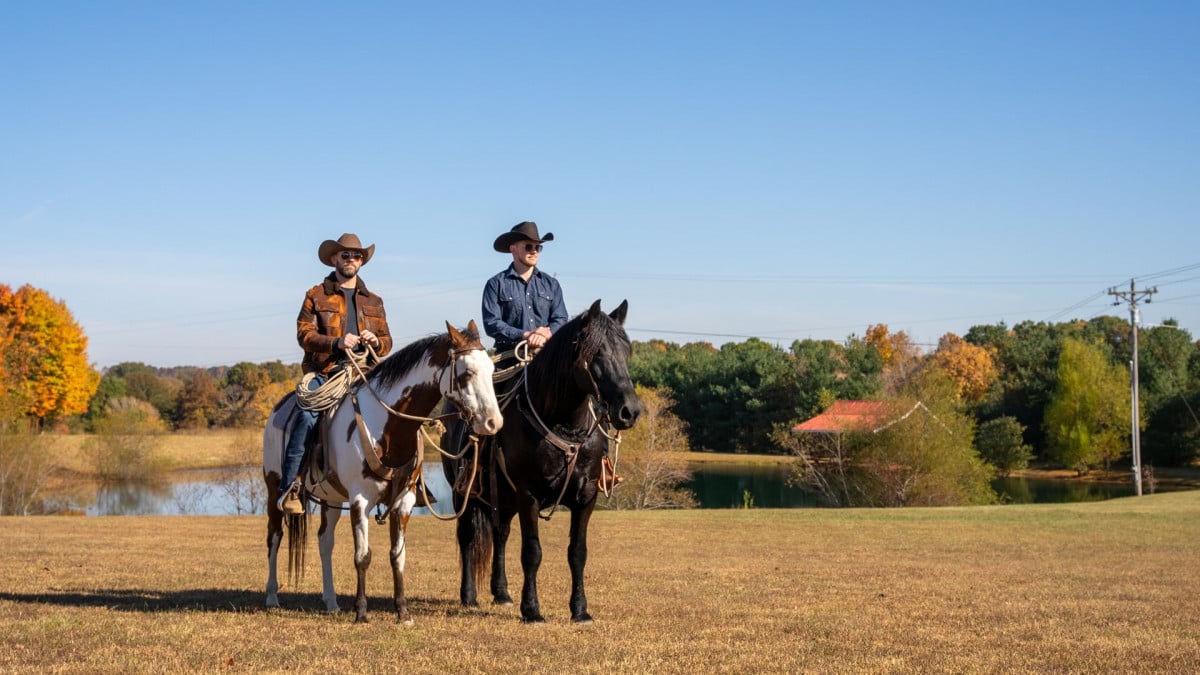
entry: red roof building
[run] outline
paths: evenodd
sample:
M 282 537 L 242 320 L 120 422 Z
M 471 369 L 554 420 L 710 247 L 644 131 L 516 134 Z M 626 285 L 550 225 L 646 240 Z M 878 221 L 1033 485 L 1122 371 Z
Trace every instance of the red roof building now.
M 928 409 L 919 401 L 903 413 L 899 413 L 895 402 L 881 401 L 835 401 L 826 411 L 791 428 L 793 433 L 839 433 L 851 431 L 864 431 L 877 432 L 907 417 L 919 408 L 923 409 L 928 413 Z

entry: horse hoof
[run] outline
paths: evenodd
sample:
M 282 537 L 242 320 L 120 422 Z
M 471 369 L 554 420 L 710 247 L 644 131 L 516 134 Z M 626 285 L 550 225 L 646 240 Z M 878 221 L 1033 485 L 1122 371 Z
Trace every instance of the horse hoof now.
M 522 623 L 532 625 L 540 625 L 545 624 L 545 620 L 543 616 L 539 615 L 532 617 L 522 617 Z
M 493 603 L 494 606 L 505 607 L 510 607 L 514 605 L 514 602 L 510 599 L 496 599 Z
M 414 626 L 414 621 L 410 617 L 406 619 L 399 619 L 397 622 L 404 626 L 409 627 Z
M 572 618 L 573 624 L 577 626 L 589 626 L 593 624 L 593 620 L 590 615 L 586 615 L 579 618 Z
M 356 616 L 355 623 L 360 624 L 366 624 L 370 623 L 368 617 L 364 615 Z

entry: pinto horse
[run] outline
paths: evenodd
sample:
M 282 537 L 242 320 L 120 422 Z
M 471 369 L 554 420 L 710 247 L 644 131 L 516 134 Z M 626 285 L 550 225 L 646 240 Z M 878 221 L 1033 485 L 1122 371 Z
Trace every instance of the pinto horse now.
M 559 329 L 513 383 L 513 395 L 504 406 L 505 426 L 480 453 L 474 472 L 464 459 L 451 459 L 452 451 L 460 446 L 465 427 L 460 423 L 452 424 L 442 440 L 444 450 L 443 469 L 452 486 L 463 472 L 481 475 L 477 488 L 454 494 L 456 510 L 463 510 L 456 527 L 461 566 L 460 601 L 467 606 L 478 605 L 476 587 L 485 575 L 489 553 L 491 557 L 491 591 L 495 604 L 512 605 L 505 569 L 505 548 L 514 514 L 518 516 L 522 535 L 521 560 L 524 576 L 520 609 L 523 622 L 543 622 L 536 585 L 542 553 L 538 532 L 538 517 L 547 519 L 560 505 L 571 511 L 567 557 L 573 584 L 569 604 L 573 623 L 591 623 L 584 588 L 588 524 L 597 500 L 603 457 L 609 444 L 608 423 L 619 430 L 631 428 L 642 410 L 627 369 L 632 346 L 623 327 L 628 303 L 624 302 L 610 314 L 602 313 L 599 299 L 589 309 Z
M 404 592 L 405 529 L 416 502 L 416 485 L 422 458 L 421 425 L 442 397 L 452 402 L 475 434 L 494 435 L 504 425 L 493 388 L 494 365 L 481 344 L 474 320 L 461 333 L 447 322 L 448 332 L 418 340 L 379 362 L 356 391 L 347 395 L 318 427 L 327 460 L 323 480 L 305 489 L 321 506 L 319 548 L 323 571 L 323 600 L 329 613 L 339 611 L 331 574 L 335 530 L 342 511 L 340 504 L 348 503 L 353 526 L 354 560 L 357 571 L 356 622 L 367 622 L 366 573 L 372 559 L 368 539 L 368 517 L 377 503 L 387 507 L 391 542 L 390 557 L 394 583 L 394 601 L 398 622 L 412 624 Z M 263 472 L 268 491 L 268 523 L 267 540 L 269 571 L 266 598 L 267 607 L 278 607 L 277 557 L 286 518 L 288 530 L 289 573 L 294 577 L 301 571 L 307 526 L 306 515 L 285 515 L 277 506 L 285 430 L 297 404 L 294 392 L 283 399 L 271 413 L 263 433 Z

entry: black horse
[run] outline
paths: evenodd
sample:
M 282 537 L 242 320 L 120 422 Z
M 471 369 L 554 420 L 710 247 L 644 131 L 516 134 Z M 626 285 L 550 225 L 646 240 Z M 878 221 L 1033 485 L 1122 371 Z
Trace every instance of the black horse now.
M 609 424 L 619 430 L 631 428 L 642 410 L 627 370 L 632 347 L 623 327 L 628 306 L 626 301 L 610 314 L 602 313 L 599 299 L 591 307 L 559 329 L 510 386 L 513 395 L 503 410 L 505 422 L 501 432 L 483 447 L 474 473 L 465 460 L 443 460 L 448 481 L 454 486 L 461 473 L 479 475 L 467 497 L 455 492 L 456 511 L 466 508 L 456 527 L 462 570 L 460 600 L 464 605 L 477 606 L 477 584 L 482 582 L 491 552 L 491 590 L 495 604 L 512 604 L 505 569 L 505 548 L 514 515 L 519 515 L 522 535 L 521 560 L 524 576 L 521 604 L 522 621 L 542 623 L 536 581 L 542 555 L 537 522 L 560 507 L 571 510 L 568 561 L 572 578 L 570 605 L 572 622 L 590 623 L 584 587 L 584 571 L 587 555 L 587 527 L 597 499 L 602 462 L 610 442 Z M 442 437 L 445 450 L 460 448 L 463 430 L 458 422 Z

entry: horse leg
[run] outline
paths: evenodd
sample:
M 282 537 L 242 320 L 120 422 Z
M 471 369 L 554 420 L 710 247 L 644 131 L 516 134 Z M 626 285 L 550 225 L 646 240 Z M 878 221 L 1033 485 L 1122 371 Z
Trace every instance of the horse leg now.
M 465 606 L 478 606 L 477 587 L 487 567 L 488 557 L 493 546 L 492 533 L 487 507 L 478 500 L 468 498 L 469 502 L 461 518 L 457 521 L 456 532 L 460 556 L 461 579 L 460 584 L 460 602 Z M 466 498 L 456 494 L 455 499 L 456 509 L 461 507 L 460 499 Z
M 369 506 L 367 500 L 359 496 L 352 500 L 350 510 L 353 529 L 354 553 L 354 558 L 357 574 L 355 609 L 356 613 L 355 623 L 368 623 L 367 610 L 366 583 L 366 574 L 371 561 L 371 553 L 369 545 Z
M 278 552 L 282 541 L 283 532 L 282 513 L 276 504 L 278 497 L 278 478 L 272 474 L 267 480 L 267 514 L 268 518 L 267 539 L 268 575 L 266 587 L 266 607 L 273 608 L 279 607 L 277 569 Z
M 341 515 L 341 509 L 322 506 L 321 513 L 321 523 L 318 535 L 318 542 L 322 567 L 322 596 L 327 612 L 336 613 L 340 611 L 334 587 L 332 562 L 336 527 Z
M 570 608 L 573 622 L 584 625 L 591 624 L 592 618 L 587 610 L 587 603 L 584 587 L 584 569 L 587 558 L 587 528 L 595 504 L 594 500 L 585 507 L 572 509 L 567 556 L 572 580 L 572 590 L 570 598 Z
M 521 607 L 522 621 L 528 623 L 540 623 L 545 621 L 540 611 L 538 599 L 536 581 L 542 558 L 542 554 L 538 530 L 538 512 L 536 500 L 524 499 L 519 509 L 520 525 L 522 537 L 521 557 L 524 579 Z
M 389 522 L 389 526 L 391 545 L 389 555 L 393 574 L 394 590 L 394 604 L 397 615 L 397 621 L 405 625 L 412 625 L 413 621 L 408 610 L 404 587 L 404 570 L 406 559 L 406 528 L 416 501 L 415 493 L 406 490 L 399 500 L 399 504 L 393 508 Z
M 494 530 L 491 581 L 491 589 L 494 604 L 504 606 L 511 606 L 513 601 L 508 589 L 505 563 L 506 551 L 506 544 L 511 532 L 513 513 L 507 512 L 502 509 L 499 514 L 498 525 Z

